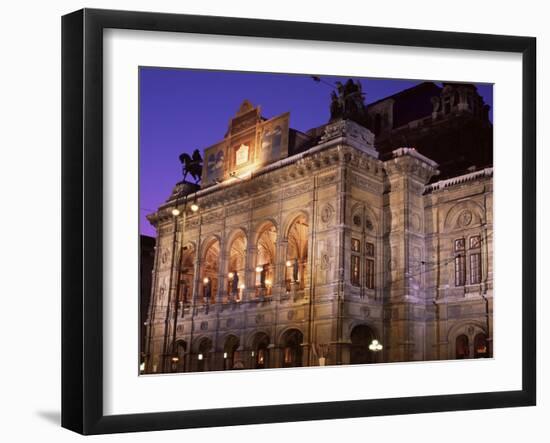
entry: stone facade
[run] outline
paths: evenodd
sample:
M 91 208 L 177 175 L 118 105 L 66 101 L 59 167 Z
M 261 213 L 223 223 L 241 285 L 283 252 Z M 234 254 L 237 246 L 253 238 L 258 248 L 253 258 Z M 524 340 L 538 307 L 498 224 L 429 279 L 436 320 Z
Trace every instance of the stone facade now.
M 246 101 L 237 116 L 252 115 L 253 130 L 247 125 L 238 129 L 251 132 L 244 137 L 229 130 L 224 141 L 214 147 L 213 157 L 223 162 L 214 168 L 205 154 L 206 181 L 201 190 L 179 183 L 168 201 L 148 218 L 158 231 L 151 299 L 148 311 L 145 373 L 242 369 L 488 357 L 492 356 L 492 231 L 492 172 L 490 168 L 437 182 L 438 165 L 413 148 L 395 148 L 390 159 L 379 160 L 372 131 L 349 120 L 329 122 L 316 144 L 296 153 L 288 142 L 288 119 L 276 124 L 261 119 Z M 281 132 L 276 154 L 259 153 L 262 130 L 277 131 Z M 231 156 L 239 156 L 240 173 L 234 174 L 236 162 Z M 372 349 L 374 339 L 382 345 L 380 350 Z M 257 141 L 244 145 L 243 139 Z

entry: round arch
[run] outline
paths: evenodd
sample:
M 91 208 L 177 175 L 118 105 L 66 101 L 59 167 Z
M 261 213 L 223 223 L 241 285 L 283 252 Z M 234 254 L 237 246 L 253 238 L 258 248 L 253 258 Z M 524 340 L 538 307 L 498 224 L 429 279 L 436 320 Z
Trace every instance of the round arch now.
M 289 328 L 281 334 L 280 342 L 280 346 L 282 350 L 282 367 L 302 367 L 302 347 L 304 336 L 303 332 L 296 328 Z
M 462 230 L 464 226 L 457 226 L 460 215 L 465 212 L 469 212 L 472 219 L 468 222 L 467 227 L 473 227 L 481 225 L 485 221 L 484 212 L 485 212 L 481 205 L 473 200 L 468 200 L 457 203 L 449 209 L 444 219 L 442 227 L 444 231 L 454 231 L 457 227 Z
M 367 324 L 362 323 L 354 326 L 350 332 L 350 364 L 365 364 L 374 363 L 376 360 L 376 353 L 369 348 L 369 346 L 377 337 L 374 330 Z

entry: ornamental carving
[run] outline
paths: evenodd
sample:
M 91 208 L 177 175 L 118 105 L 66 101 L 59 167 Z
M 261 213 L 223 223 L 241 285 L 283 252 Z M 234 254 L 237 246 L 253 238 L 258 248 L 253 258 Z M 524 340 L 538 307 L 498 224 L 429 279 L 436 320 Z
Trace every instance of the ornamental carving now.
M 457 223 L 459 227 L 466 227 L 470 225 L 472 221 L 473 217 L 472 212 L 469 210 L 465 210 L 460 213 L 460 214 L 457 220 Z
M 374 228 L 373 222 L 367 217 L 365 222 L 365 226 L 367 230 L 372 231 Z
M 291 310 L 289 311 L 288 311 L 287 315 L 287 319 L 289 320 L 293 320 L 295 317 L 295 311 Z
M 321 221 L 326 224 L 328 224 L 331 220 L 333 216 L 334 212 L 334 210 L 331 205 L 327 204 L 322 207 L 321 212 Z
M 226 214 L 227 216 L 231 216 L 240 213 L 248 211 L 250 209 L 250 205 L 248 204 L 243 204 L 239 205 L 233 205 L 228 208 L 227 207 Z
M 319 185 L 321 186 L 329 184 L 335 181 L 336 175 L 334 174 L 330 175 L 327 175 L 319 177 L 318 182 Z
M 208 322 L 206 321 L 204 321 L 200 323 L 200 330 L 204 331 L 208 330 Z
M 330 258 L 328 254 L 327 253 L 323 253 L 321 257 L 320 264 L 320 266 L 322 270 L 326 270 L 329 268 L 330 264 Z
M 361 227 L 362 223 L 362 220 L 360 215 L 357 214 L 353 216 L 353 224 L 358 227 Z

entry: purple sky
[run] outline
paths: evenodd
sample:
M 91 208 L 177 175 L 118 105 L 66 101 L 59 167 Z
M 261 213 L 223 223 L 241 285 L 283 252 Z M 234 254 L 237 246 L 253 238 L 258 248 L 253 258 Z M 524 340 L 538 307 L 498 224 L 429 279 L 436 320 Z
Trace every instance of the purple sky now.
M 325 124 L 329 120 L 330 89 L 327 85 L 314 82 L 308 75 L 297 75 L 190 70 L 159 68 L 139 68 L 140 114 L 139 118 L 140 142 L 140 190 L 140 233 L 155 236 L 155 230 L 144 217 L 154 211 L 170 194 L 174 184 L 182 179 L 179 156 L 183 152 L 192 152 L 196 147 L 202 152 L 204 148 L 222 140 L 230 119 L 235 114 L 244 98 L 262 107 L 262 115 L 269 118 L 290 110 L 290 123 L 293 128 L 303 131 Z M 366 103 L 372 102 L 417 84 L 422 81 L 361 78 L 362 88 L 366 95 Z M 478 92 L 491 107 L 490 116 L 492 121 L 493 85 L 477 84 Z M 323 76 L 323 81 L 332 83 L 343 78 Z

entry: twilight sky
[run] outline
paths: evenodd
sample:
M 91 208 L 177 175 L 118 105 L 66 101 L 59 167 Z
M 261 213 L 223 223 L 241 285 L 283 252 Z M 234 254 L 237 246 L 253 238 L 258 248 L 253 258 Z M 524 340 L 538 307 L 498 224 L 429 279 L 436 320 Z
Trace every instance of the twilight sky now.
M 237 111 L 242 101 L 246 99 L 262 107 L 262 115 L 268 118 L 290 111 L 290 126 L 303 132 L 328 122 L 331 89 L 326 84 L 314 82 L 308 75 L 298 75 L 190 70 L 159 68 L 139 68 L 139 100 L 140 162 L 139 166 L 140 190 L 140 234 L 156 236 L 154 229 L 145 217 L 167 199 L 173 187 L 182 177 L 179 156 L 182 152 L 191 153 L 196 147 L 202 152 L 204 148 L 222 140 L 230 119 Z M 366 104 L 416 85 L 422 81 L 361 78 L 362 89 L 366 96 Z M 477 84 L 479 93 L 491 107 L 490 116 L 492 121 L 493 85 Z M 342 77 L 322 76 L 323 81 L 333 83 L 338 80 L 342 81 Z

